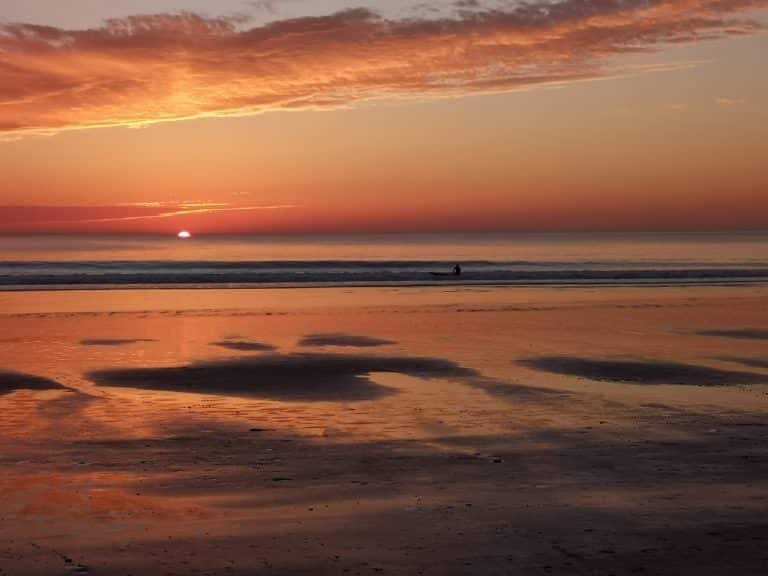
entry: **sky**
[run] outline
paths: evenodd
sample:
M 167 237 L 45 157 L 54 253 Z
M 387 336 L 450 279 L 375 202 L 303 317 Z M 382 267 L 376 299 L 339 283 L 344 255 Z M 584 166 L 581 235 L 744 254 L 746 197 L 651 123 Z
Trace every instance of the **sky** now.
M 544 231 L 729 231 L 768 229 L 768 171 L 764 170 L 768 137 L 768 76 L 763 72 L 768 51 L 768 0 L 358 0 L 0 0 L 0 234 L 174 234 L 182 228 L 197 234 L 221 234 Z

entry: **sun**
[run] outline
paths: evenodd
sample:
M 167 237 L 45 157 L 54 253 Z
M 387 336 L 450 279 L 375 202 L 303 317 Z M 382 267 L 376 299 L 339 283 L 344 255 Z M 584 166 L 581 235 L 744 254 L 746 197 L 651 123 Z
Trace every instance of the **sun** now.
M 182 230 L 178 232 L 177 237 L 181 239 L 188 239 L 192 236 L 190 232 L 186 230 Z

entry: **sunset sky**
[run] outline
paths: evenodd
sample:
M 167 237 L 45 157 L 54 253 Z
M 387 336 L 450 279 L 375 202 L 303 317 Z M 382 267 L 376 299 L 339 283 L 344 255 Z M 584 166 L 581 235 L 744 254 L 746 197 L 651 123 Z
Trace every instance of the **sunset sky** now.
M 768 0 L 267 0 L 0 0 L 0 233 L 172 234 L 185 227 L 198 234 L 356 232 L 729 230 L 768 229 Z

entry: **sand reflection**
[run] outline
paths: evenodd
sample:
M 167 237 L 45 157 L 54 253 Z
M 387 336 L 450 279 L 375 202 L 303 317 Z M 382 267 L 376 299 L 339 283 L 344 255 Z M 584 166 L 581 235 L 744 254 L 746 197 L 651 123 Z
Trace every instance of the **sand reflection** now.
M 0 376 L 0 566 L 11 574 L 59 574 L 83 564 L 94 574 L 411 574 L 650 574 L 760 574 L 764 573 L 768 390 L 762 386 L 763 341 L 700 337 L 702 330 L 768 325 L 765 290 L 747 289 L 496 290 L 428 291 L 326 291 L 127 291 L 10 296 L 8 302 L 25 300 L 25 309 L 5 308 L 0 363 L 9 371 Z M 345 348 L 304 348 L 306 336 L 334 337 L 319 344 Z M 359 346 L 368 340 L 396 342 L 397 347 Z M 126 342 L 83 345 L 82 338 Z M 688 387 L 617 385 L 688 383 Z M 135 337 L 157 340 L 144 347 Z
M 80 341 L 80 344 L 84 346 L 123 346 L 138 343 L 155 342 L 157 341 L 154 339 L 136 338 L 134 339 L 84 339 Z

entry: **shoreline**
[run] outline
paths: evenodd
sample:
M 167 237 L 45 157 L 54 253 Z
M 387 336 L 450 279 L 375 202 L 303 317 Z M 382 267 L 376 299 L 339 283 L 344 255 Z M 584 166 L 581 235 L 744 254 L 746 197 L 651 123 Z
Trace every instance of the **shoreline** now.
M 28 290 L 0 291 L 0 316 L 47 312 L 107 312 L 190 311 L 229 312 L 237 310 L 270 312 L 293 311 L 300 313 L 326 308 L 413 307 L 425 310 L 443 310 L 447 306 L 454 306 L 456 310 L 481 305 L 489 311 L 523 311 L 528 308 L 536 312 L 542 305 L 568 308 L 594 304 L 621 302 L 628 306 L 636 305 L 661 299 L 665 302 L 686 297 L 712 298 L 717 304 L 734 292 L 741 298 L 757 299 L 768 298 L 768 283 L 753 283 L 736 285 L 680 285 L 544 286 L 450 285 L 402 286 L 330 286 L 312 287 L 302 286 L 284 287 L 251 286 L 239 288 L 189 287 L 130 288 L 123 286 L 108 289 L 84 288 L 61 290 Z
M 70 284 L 0 285 L 0 292 L 36 292 L 150 290 L 236 290 L 290 289 L 399 288 L 479 287 L 488 288 L 623 288 L 641 287 L 654 288 L 697 287 L 730 287 L 768 285 L 768 279 L 761 277 L 754 279 L 741 278 L 730 280 L 724 279 L 703 281 L 699 279 L 667 281 L 650 280 L 644 281 L 634 280 L 630 281 L 618 280 L 614 282 L 603 281 L 561 282 L 542 281 L 538 282 L 524 281 L 507 283 L 478 281 L 408 282 L 374 282 L 370 283 L 360 282 L 326 284 L 320 283 L 165 283 L 153 284 Z

